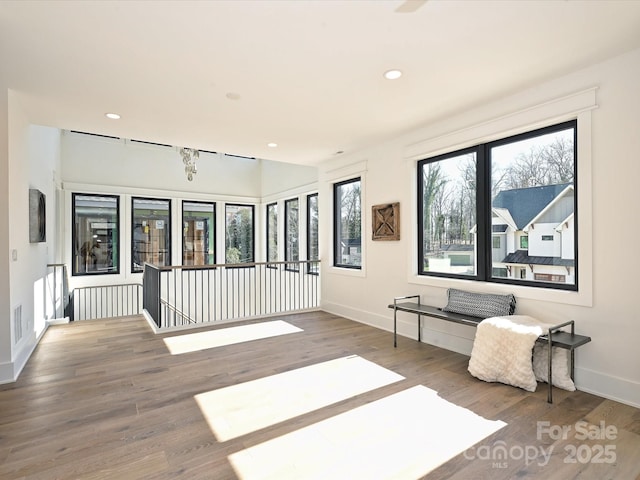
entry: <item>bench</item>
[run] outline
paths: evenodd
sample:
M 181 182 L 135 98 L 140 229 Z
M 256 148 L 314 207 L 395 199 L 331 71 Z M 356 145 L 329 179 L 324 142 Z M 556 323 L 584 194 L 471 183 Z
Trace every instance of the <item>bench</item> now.
M 416 314 L 418 318 L 418 341 L 421 341 L 421 319 L 423 315 L 461 324 L 476 327 L 485 318 L 445 311 L 441 308 L 421 304 L 419 295 L 394 297 L 394 303 L 387 306 L 394 310 L 394 348 L 397 347 L 397 311 Z M 574 377 L 574 367 L 575 363 L 574 350 L 579 347 L 591 341 L 591 337 L 575 334 L 575 321 L 571 320 L 548 328 L 547 333 L 540 336 L 537 341 L 545 343 L 549 346 L 548 352 L 549 356 L 548 363 L 548 403 L 552 403 L 552 347 L 564 348 L 570 351 L 570 374 L 572 381 Z M 570 325 L 570 333 L 560 330 Z M 406 301 L 412 299 L 417 299 L 417 301 Z

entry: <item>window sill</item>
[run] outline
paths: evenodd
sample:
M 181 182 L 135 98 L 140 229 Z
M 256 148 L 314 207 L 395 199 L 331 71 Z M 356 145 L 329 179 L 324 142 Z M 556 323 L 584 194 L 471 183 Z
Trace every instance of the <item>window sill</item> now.
M 573 291 L 550 289 L 542 287 L 535 287 L 506 284 L 502 284 L 490 282 L 481 282 L 469 280 L 434 277 L 429 277 L 417 275 L 411 275 L 408 280 L 409 284 L 434 287 L 444 289 L 455 288 L 478 292 L 504 294 L 513 293 L 518 300 L 523 299 L 556 303 L 561 304 L 591 307 L 593 302 L 591 293 L 587 287 L 578 292 Z
M 331 274 L 348 276 L 357 277 L 365 277 L 364 268 L 353 268 L 334 266 L 332 266 L 327 269 L 327 274 Z

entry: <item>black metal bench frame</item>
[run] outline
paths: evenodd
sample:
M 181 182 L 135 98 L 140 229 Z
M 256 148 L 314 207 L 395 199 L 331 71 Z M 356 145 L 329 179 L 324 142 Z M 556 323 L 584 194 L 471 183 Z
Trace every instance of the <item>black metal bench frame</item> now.
M 440 308 L 421 304 L 419 295 L 394 297 L 394 303 L 387 306 L 394 310 L 394 348 L 397 347 L 397 311 L 416 314 L 418 318 L 418 341 L 421 342 L 421 319 L 423 315 L 461 324 L 476 327 L 484 318 L 444 311 Z M 548 328 L 547 334 L 540 336 L 537 341 L 548 343 L 548 403 L 552 403 L 552 346 L 570 350 L 570 376 L 573 381 L 575 360 L 574 352 L 576 348 L 590 342 L 591 338 L 587 336 L 575 334 L 575 321 L 571 320 Z M 567 326 L 571 327 L 569 332 L 560 330 Z M 416 298 L 418 302 L 409 302 L 405 300 Z

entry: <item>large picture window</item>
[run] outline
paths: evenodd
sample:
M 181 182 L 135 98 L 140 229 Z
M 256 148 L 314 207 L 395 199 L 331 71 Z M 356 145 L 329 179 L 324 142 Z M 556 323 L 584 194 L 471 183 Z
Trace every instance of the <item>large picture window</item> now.
M 250 205 L 230 204 L 226 204 L 225 209 L 225 223 L 226 227 L 225 244 L 225 262 L 230 264 L 245 263 L 253 263 L 255 258 L 254 253 L 254 232 L 255 228 L 254 219 L 254 206 Z
M 361 237 L 361 182 L 360 177 L 334 184 L 334 266 L 360 269 L 362 252 Z
M 119 196 L 78 194 L 73 193 L 72 197 L 73 219 L 72 241 L 73 247 L 73 256 L 72 275 L 101 274 L 119 274 Z
M 571 290 L 577 290 L 577 207 L 576 184 L 577 160 L 576 148 L 577 126 L 574 120 L 459 151 L 420 161 L 418 165 L 419 229 L 418 273 L 422 275 L 443 276 Z
M 296 197 L 296 199 L 285 200 L 285 261 L 295 262 L 299 261 L 299 201 Z M 298 264 L 287 264 L 286 269 L 298 271 Z
M 278 260 L 278 207 L 277 203 L 271 203 L 266 206 L 266 215 L 267 219 L 266 232 L 267 246 L 266 244 L 267 258 L 267 262 L 274 262 Z
M 215 264 L 215 204 L 206 202 L 183 201 L 182 208 L 182 219 L 183 223 L 182 242 L 183 246 L 182 255 L 182 265 L 210 265 Z
M 318 193 L 307 195 L 307 256 L 308 260 L 317 261 L 319 258 L 319 236 L 318 197 Z M 319 270 L 319 263 L 308 263 L 308 273 L 318 274 Z
M 468 278 L 477 276 L 477 271 L 474 228 L 476 224 L 477 208 L 476 174 L 478 158 L 477 151 L 467 150 L 445 155 L 420 163 L 419 174 L 420 203 L 419 208 L 420 213 L 419 244 L 421 248 L 420 274 L 447 274 Z
M 167 266 L 171 264 L 171 209 L 170 200 L 166 199 L 132 197 L 132 272 L 143 272 L 144 262 L 160 266 Z

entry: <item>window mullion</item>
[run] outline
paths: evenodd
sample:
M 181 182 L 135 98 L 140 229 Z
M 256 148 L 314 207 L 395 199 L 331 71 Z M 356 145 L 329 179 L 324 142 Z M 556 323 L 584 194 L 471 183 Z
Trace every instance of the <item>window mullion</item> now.
M 477 204 L 476 210 L 477 226 L 476 248 L 477 256 L 477 280 L 484 281 L 491 278 L 491 249 L 492 245 L 490 238 L 492 231 L 491 226 L 492 222 L 491 201 L 491 178 L 490 157 L 488 153 L 488 147 L 485 145 L 477 147 L 476 151 L 477 159 L 477 188 L 476 192 Z

